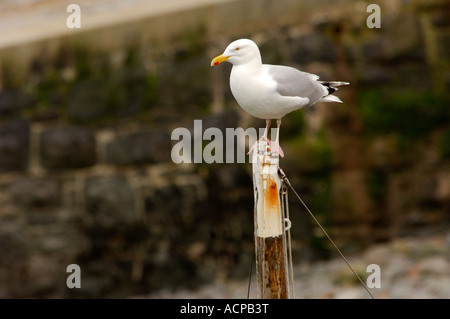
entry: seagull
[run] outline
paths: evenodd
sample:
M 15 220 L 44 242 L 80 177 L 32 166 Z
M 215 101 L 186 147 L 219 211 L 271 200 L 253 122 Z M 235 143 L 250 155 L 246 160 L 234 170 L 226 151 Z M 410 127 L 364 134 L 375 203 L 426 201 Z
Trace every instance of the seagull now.
M 255 42 L 249 39 L 239 39 L 229 44 L 223 53 L 211 60 L 211 67 L 226 61 L 233 65 L 230 76 L 230 87 L 234 97 L 242 109 L 254 117 L 266 120 L 266 127 L 263 135 L 260 140 L 266 141 L 270 146 L 271 151 L 277 153 L 284 158 L 284 153 L 279 144 L 279 132 L 282 118 L 287 114 L 303 107 L 310 106 L 320 101 L 327 102 L 343 102 L 336 96 L 332 95 L 337 89 L 336 87 L 349 84 L 348 82 L 334 81 L 318 81 L 319 76 L 298 70 L 288 66 L 263 64 L 259 49 Z M 270 141 L 267 137 L 272 119 L 276 119 L 277 129 L 275 141 Z M 253 152 L 253 146 L 249 153 Z

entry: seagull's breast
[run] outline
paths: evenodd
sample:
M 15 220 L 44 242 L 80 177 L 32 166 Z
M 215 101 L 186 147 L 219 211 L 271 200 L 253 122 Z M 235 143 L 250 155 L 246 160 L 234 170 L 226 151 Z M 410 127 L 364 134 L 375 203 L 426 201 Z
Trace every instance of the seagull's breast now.
M 276 84 L 272 81 L 270 77 L 261 70 L 253 70 L 243 66 L 234 66 L 231 72 L 230 79 L 230 87 L 232 92 L 239 104 L 243 107 L 251 106 L 251 104 L 260 104 L 268 96 L 269 92 L 273 94 L 276 88 Z
M 295 97 L 282 97 L 277 91 L 277 84 L 268 73 L 266 68 L 256 69 L 243 65 L 233 66 L 230 77 L 230 87 L 234 97 L 240 106 L 248 113 L 253 116 L 264 119 L 277 119 L 282 117 L 287 113 L 299 108 L 297 107 L 300 101 Z

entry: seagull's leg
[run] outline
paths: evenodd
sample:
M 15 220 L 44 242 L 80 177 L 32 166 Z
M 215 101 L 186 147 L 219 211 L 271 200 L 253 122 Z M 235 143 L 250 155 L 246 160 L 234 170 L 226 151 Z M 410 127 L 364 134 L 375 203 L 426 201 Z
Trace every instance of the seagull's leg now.
M 265 141 L 270 147 L 271 143 L 271 139 L 270 141 L 267 136 L 268 134 L 269 129 L 271 124 L 271 119 L 266 119 L 266 125 L 265 130 L 263 136 L 258 140 L 261 141 Z M 247 154 L 248 156 L 254 150 L 254 146 L 257 144 L 254 144 L 251 148 Z
M 278 119 L 277 122 L 277 132 L 275 141 L 271 143 L 271 151 L 274 152 L 278 153 L 281 157 L 284 157 L 284 153 L 279 144 L 279 134 L 281 123 L 281 119 Z
M 266 125 L 264 133 L 262 137 L 261 136 L 261 140 L 263 140 L 267 142 L 268 142 L 268 133 L 271 123 L 271 119 L 266 119 Z

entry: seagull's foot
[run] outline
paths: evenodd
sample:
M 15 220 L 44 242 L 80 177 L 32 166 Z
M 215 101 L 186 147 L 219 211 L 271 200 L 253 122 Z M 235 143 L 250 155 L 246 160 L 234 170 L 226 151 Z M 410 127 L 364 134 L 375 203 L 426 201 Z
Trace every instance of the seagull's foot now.
M 258 141 L 265 141 L 268 145 L 269 148 L 271 152 L 276 153 L 278 153 L 280 157 L 284 158 L 284 153 L 280 146 L 278 142 L 275 142 L 265 137 L 261 137 Z M 251 148 L 247 154 L 247 155 L 251 154 L 254 150 L 256 143 L 251 147 Z
M 261 137 L 258 141 L 258 142 L 262 141 L 266 142 L 269 146 L 270 148 L 272 141 L 266 137 L 262 136 L 264 137 Z M 257 143 L 256 143 L 253 145 L 252 146 L 247 154 L 248 155 L 252 153 L 254 150 L 256 144 L 257 146 Z
M 254 144 L 250 149 L 248 153 L 246 154 L 249 155 L 253 152 L 253 151 L 256 144 Z
M 280 157 L 284 158 L 284 153 L 281 147 L 277 141 L 272 141 L 270 144 L 271 152 L 276 153 L 278 153 Z

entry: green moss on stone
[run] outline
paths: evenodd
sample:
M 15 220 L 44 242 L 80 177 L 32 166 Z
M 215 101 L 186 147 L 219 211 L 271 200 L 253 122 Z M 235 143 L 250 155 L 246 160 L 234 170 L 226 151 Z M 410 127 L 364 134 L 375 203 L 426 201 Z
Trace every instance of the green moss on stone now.
M 331 179 L 329 174 L 325 174 L 321 176 L 316 176 L 312 178 L 309 178 L 309 184 L 313 191 L 313 195 L 311 205 L 315 211 L 318 215 L 324 217 L 327 221 L 330 217 L 331 213 Z
M 367 180 L 366 178 L 368 192 L 371 197 L 374 201 L 374 202 L 378 204 L 377 207 L 381 203 L 385 201 L 385 197 L 387 193 L 388 174 L 386 172 L 378 171 L 369 171 L 367 175 Z
M 189 30 L 181 35 L 179 40 L 183 45 L 176 52 L 174 57 L 176 62 L 182 62 L 193 58 L 201 55 L 205 53 L 207 48 L 207 44 L 206 40 L 207 34 L 207 29 L 205 25 L 200 25 L 199 27 L 193 30 Z
M 441 156 L 446 159 L 450 158 L 450 129 L 446 130 L 439 140 L 439 151 Z
M 288 138 L 298 138 L 299 136 L 304 134 L 305 130 L 305 115 L 304 110 L 300 110 L 293 112 L 283 118 L 282 124 L 282 128 L 280 134 L 281 134 L 280 138 L 284 139 Z
M 15 71 L 15 65 L 14 61 L 2 61 L 1 65 L 0 66 L 1 67 L 0 74 L 1 78 L 0 78 L 3 88 L 13 88 L 18 87 L 20 82 L 18 74 Z
M 407 138 L 417 138 L 427 134 L 436 128 L 442 125 L 447 124 L 450 117 L 450 95 L 431 92 L 422 92 L 409 89 L 401 90 L 373 89 L 364 91 L 359 94 L 359 105 L 360 113 L 365 124 L 366 131 L 370 134 L 380 134 L 397 133 Z
M 332 161 L 332 151 L 328 141 L 324 132 L 323 131 L 315 136 L 308 136 L 302 135 L 295 139 L 290 140 L 289 146 L 295 155 L 296 153 L 296 161 L 300 170 L 305 173 L 311 173 L 315 174 L 320 173 L 326 173 L 331 169 Z

